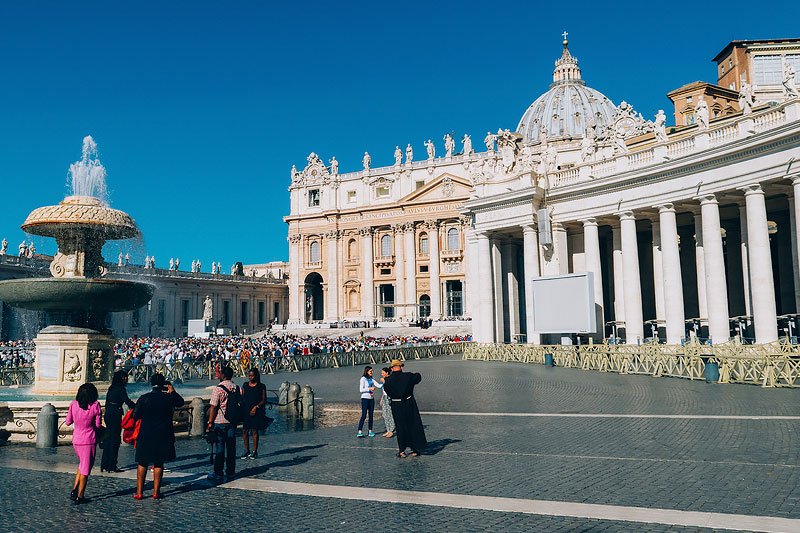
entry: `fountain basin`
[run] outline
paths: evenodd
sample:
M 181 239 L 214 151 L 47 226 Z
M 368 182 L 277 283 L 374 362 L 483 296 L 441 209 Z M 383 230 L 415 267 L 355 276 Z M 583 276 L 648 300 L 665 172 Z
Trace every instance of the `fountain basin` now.
M 130 311 L 144 306 L 152 297 L 155 287 L 151 284 L 126 280 L 99 278 L 27 278 L 12 280 L 0 281 L 0 300 L 10 305 L 30 310 L 47 311 L 87 311 L 95 314 Z
M 97 198 L 82 196 L 69 196 L 58 205 L 40 207 L 31 212 L 23 224 L 22 229 L 29 233 L 49 237 L 59 237 L 81 231 L 97 232 L 103 240 L 127 239 L 138 236 L 139 232 L 132 218 L 127 214 L 121 211 L 107 207 Z

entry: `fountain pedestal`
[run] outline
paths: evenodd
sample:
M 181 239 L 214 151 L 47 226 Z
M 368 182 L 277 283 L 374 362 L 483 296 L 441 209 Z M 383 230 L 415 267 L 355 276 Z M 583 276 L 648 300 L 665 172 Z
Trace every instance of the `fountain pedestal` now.
M 59 326 L 51 326 L 42 330 L 36 338 L 36 375 L 32 392 L 42 394 L 74 394 L 83 383 L 92 382 L 101 390 L 108 387 L 113 369 L 113 352 L 114 340 L 112 336 L 87 329 Z

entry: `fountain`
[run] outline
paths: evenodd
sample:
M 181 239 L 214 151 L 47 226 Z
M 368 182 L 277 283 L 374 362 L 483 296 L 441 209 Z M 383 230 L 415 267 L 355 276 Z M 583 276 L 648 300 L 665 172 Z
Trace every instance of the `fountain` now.
M 105 325 L 108 313 L 133 310 L 145 305 L 152 296 L 155 287 L 146 283 L 107 278 L 101 249 L 106 241 L 138 237 L 139 231 L 133 219 L 124 212 L 110 208 L 106 200 L 105 171 L 97 156 L 97 146 L 90 135 L 83 139 L 82 159 L 70 165 L 72 195 L 67 197 L 57 205 L 41 207 L 30 212 L 21 229 L 31 234 L 55 238 L 58 249 L 50 265 L 51 278 L 37 278 L 0 281 L 0 300 L 12 306 L 46 312 L 48 326 L 41 330 L 36 338 L 36 359 L 34 393 L 57 394 L 73 394 L 82 383 L 92 382 L 101 389 L 107 387 L 113 370 L 113 338 Z

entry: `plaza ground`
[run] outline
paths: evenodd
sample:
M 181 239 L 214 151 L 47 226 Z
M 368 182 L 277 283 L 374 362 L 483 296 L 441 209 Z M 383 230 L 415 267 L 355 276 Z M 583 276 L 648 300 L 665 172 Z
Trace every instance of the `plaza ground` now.
M 269 389 L 286 380 L 312 385 L 322 408 L 314 425 L 277 420 L 263 440 L 258 460 L 239 461 L 237 480 L 216 487 L 207 482 L 208 449 L 201 439 L 179 439 L 177 446 L 179 460 L 169 465 L 163 501 L 133 501 L 133 472 L 92 475 L 87 493 L 93 502 L 76 507 L 67 499 L 76 462 L 70 445 L 47 451 L 17 444 L 0 448 L 0 496 L 6 510 L 0 514 L 0 531 L 154 530 L 202 530 L 220 527 L 272 531 L 354 531 L 373 529 L 392 531 L 678 531 L 735 530 L 800 531 L 800 417 L 797 412 L 800 391 L 602 373 L 529 365 L 439 359 L 407 363 L 407 370 L 424 373 L 417 395 L 431 447 L 421 458 L 397 459 L 394 439 L 355 439 L 360 367 L 311 371 L 265 377 Z M 124 468 L 133 467 L 133 449 L 123 446 L 120 461 Z

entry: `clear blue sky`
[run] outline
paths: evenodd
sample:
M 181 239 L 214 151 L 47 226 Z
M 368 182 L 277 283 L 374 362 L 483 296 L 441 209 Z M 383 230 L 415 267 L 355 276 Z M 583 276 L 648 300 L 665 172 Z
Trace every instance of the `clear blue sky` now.
M 132 250 L 138 263 L 147 251 L 164 267 L 169 257 L 180 257 L 186 269 L 193 258 L 201 258 L 207 271 L 212 261 L 255 263 L 288 258 L 284 217 L 288 212 L 288 187 L 290 165 L 305 166 L 305 157 L 312 149 L 326 161 L 335 154 L 343 172 L 358 169 L 364 150 L 372 154 L 374 167 L 392 162 L 394 147 L 411 142 L 421 154 L 425 138 L 434 139 L 440 152 L 444 132 L 471 133 L 478 146 L 487 129 L 514 128 L 525 109 L 550 84 L 554 60 L 561 54 L 561 31 L 568 30 L 571 51 L 580 61 L 584 79 L 618 104 L 623 98 L 650 119 L 659 107 L 669 111 L 668 91 L 695 80 L 716 81 L 712 57 L 732 39 L 797 37 L 797 3 L 769 4 L 772 15 L 764 16 L 757 4 L 740 2 L 658 5 L 639 2 L 479 2 L 123 2 L 4 2 L 0 7 L 0 237 L 7 236 L 12 252 L 25 236 L 18 227 L 32 208 L 60 201 L 65 194 L 68 165 L 79 158 L 83 135 L 94 135 L 107 171 L 112 205 L 133 215 L 145 236 L 145 247 Z M 54 245 L 36 238 L 38 250 L 53 252 Z

